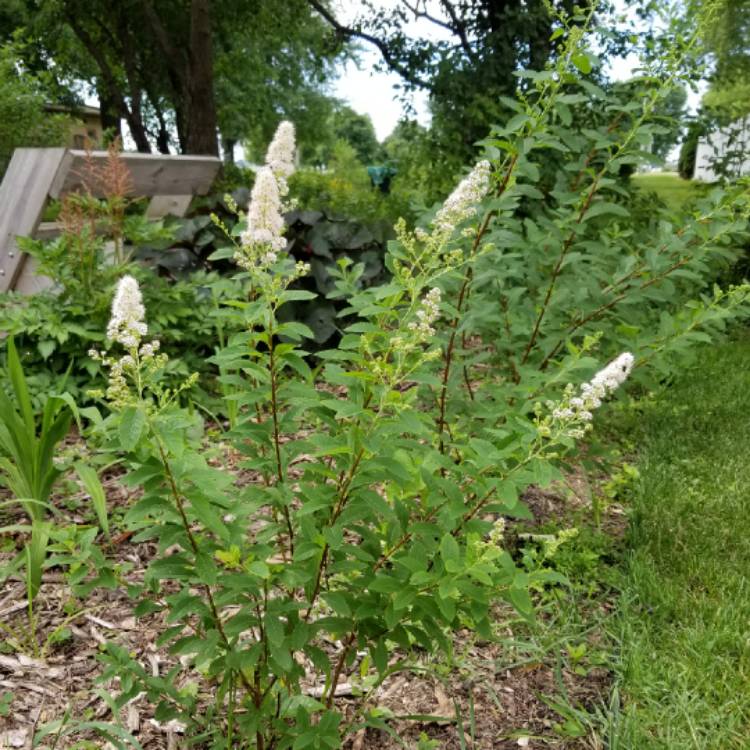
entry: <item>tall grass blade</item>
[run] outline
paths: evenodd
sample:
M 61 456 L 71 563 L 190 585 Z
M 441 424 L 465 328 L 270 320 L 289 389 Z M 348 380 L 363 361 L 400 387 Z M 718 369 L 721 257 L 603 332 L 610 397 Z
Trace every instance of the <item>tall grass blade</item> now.
M 96 470 L 86 464 L 80 462 L 75 464 L 75 469 L 84 486 L 90 497 L 101 529 L 108 538 L 110 536 L 106 497 L 104 490 Z

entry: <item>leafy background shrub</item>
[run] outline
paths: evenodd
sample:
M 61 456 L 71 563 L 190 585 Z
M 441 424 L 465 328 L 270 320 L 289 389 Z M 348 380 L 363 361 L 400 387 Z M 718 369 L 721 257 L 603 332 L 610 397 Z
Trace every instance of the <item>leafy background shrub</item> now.
M 35 75 L 24 69 L 14 45 L 0 45 L 0 121 L 3 125 L 0 129 L 0 180 L 3 175 L 15 148 L 22 146 L 59 146 L 63 144 L 71 124 L 70 118 L 60 114 L 53 115 L 44 110 L 46 102 L 42 84 Z

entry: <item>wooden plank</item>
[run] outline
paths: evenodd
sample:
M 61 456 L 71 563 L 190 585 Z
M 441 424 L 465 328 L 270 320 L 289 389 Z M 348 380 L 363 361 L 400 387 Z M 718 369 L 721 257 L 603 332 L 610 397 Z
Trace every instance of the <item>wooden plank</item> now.
M 14 285 L 14 291 L 23 295 L 32 295 L 48 289 L 54 285 L 53 280 L 46 276 L 37 273 L 37 263 L 35 258 L 24 254 L 25 258 L 19 273 L 17 275 Z
M 121 156 L 131 173 L 134 196 L 182 195 L 204 195 L 208 192 L 221 165 L 220 161 L 217 157 L 205 156 L 174 156 L 123 152 Z M 55 198 L 82 187 L 82 176 L 85 172 L 86 151 L 69 150 L 66 155 L 69 165 L 52 187 L 49 194 Z M 107 161 L 107 151 L 95 151 L 90 154 L 96 165 L 100 167 Z
M 34 234 L 34 239 L 47 240 L 54 239 L 60 235 L 62 231 L 62 223 L 55 221 L 50 221 L 46 222 L 40 222 Z
M 18 250 L 16 238 L 20 236 L 33 236 L 42 216 L 48 198 L 50 187 L 56 179 L 66 150 L 58 147 L 45 149 L 16 149 L 0 186 L 0 293 L 12 289 L 23 264 L 23 254 Z
M 151 219 L 159 219 L 169 215 L 177 217 L 183 217 L 186 213 L 192 199 L 192 195 L 159 195 L 152 197 L 146 210 L 146 216 Z

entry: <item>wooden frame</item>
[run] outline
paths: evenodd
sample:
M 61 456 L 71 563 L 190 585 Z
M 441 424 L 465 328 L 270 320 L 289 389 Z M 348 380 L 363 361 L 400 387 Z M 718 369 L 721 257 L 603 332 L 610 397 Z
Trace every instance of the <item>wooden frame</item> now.
M 81 177 L 87 158 L 86 151 L 60 148 L 16 148 L 0 187 L 0 292 L 14 290 L 24 294 L 33 293 L 49 286 L 50 280 L 36 274 L 34 261 L 18 249 L 17 237 L 54 236 L 57 232 L 57 224 L 40 224 L 47 202 L 81 188 Z M 125 152 L 120 155 L 131 173 L 134 196 L 152 198 L 146 212 L 150 218 L 159 218 L 167 215 L 184 216 L 193 196 L 207 194 L 221 165 L 219 158 L 207 156 L 169 156 Z M 102 165 L 109 155 L 104 151 L 95 151 L 89 156 L 98 165 Z

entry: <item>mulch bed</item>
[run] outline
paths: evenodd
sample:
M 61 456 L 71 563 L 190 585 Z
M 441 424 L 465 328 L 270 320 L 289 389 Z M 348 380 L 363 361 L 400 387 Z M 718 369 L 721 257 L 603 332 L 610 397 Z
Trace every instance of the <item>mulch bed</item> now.
M 388 750 L 405 747 L 415 748 L 422 733 L 447 750 L 483 750 L 524 747 L 593 748 L 605 746 L 595 737 L 567 737 L 558 730 L 564 720 L 544 699 L 559 699 L 562 687 L 570 703 L 587 711 L 606 703 L 611 681 L 606 669 L 594 668 L 581 675 L 569 668 L 565 653 L 557 652 L 533 658 L 506 645 L 478 640 L 475 634 L 467 631 L 455 633 L 455 653 L 452 668 L 426 654 L 413 662 L 423 672 L 402 671 L 390 677 L 369 699 L 368 706 L 376 706 L 390 715 L 389 725 L 399 740 L 384 731 L 368 729 L 346 738 L 347 750 Z M 13 696 L 6 716 L 0 699 L 0 748 L 32 748 L 32 737 L 44 725 L 69 715 L 71 721 L 121 722 L 146 750 L 157 750 L 187 747 L 181 726 L 174 723 L 161 724 L 153 718 L 153 707 L 143 699 L 134 699 L 120 717 L 113 717 L 109 706 L 93 688 L 102 667 L 96 657 L 107 640 L 123 645 L 152 673 L 164 673 L 176 659 L 154 644 L 163 627 L 164 612 L 134 620 L 131 602 L 123 589 L 94 591 L 83 603 L 75 603 L 63 575 L 54 569 L 46 572 L 34 606 L 39 644 L 44 644 L 50 633 L 66 627 L 68 638 L 47 646 L 41 655 L 8 639 L 0 646 L 0 696 L 8 690 Z M 24 583 L 10 579 L 0 591 L 0 625 L 24 639 L 29 634 Z M 134 544 L 127 535 L 122 535 L 112 554 L 132 566 L 125 578 L 134 582 L 141 579 L 148 562 L 156 553 L 155 544 Z M 525 499 L 538 521 L 564 515 L 561 506 L 571 503 L 570 494 L 532 489 Z M 523 642 L 526 627 L 509 607 L 498 605 L 496 613 L 497 640 Z M 342 676 L 343 691 L 335 703 L 345 716 L 352 716 L 362 700 L 356 693 L 361 683 L 357 661 L 349 675 Z M 58 738 L 46 737 L 37 748 L 71 748 L 86 737 L 93 747 L 111 747 L 101 738 L 87 731 Z M 131 501 L 113 473 L 104 481 L 111 511 Z M 607 516 L 615 534 L 620 533 L 626 521 L 617 508 Z M 212 701 L 212 686 L 204 683 L 200 689 L 203 700 Z M 117 694 L 117 680 L 99 688 Z M 593 605 L 607 610 L 612 604 L 603 599 Z M 12 555 L 0 552 L 0 564 L 8 561 Z M 325 647 L 337 651 L 341 644 L 329 643 Z M 457 706 L 461 720 L 455 720 Z M 73 512 L 73 521 L 82 522 Z

